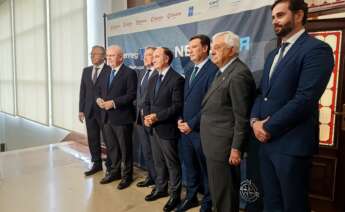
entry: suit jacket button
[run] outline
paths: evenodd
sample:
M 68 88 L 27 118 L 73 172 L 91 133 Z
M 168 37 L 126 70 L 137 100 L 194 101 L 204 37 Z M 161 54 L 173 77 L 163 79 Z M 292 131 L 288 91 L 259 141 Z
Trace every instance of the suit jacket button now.
M 266 97 L 265 96 L 264 101 L 267 101 L 269 99 Z

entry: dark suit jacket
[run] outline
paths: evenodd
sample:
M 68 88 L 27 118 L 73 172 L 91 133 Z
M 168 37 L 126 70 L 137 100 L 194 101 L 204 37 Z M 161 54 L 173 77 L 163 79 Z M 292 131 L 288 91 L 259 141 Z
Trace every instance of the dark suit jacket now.
M 209 59 L 198 72 L 195 78 L 191 84 L 189 83 L 191 75 L 194 69 L 194 66 L 192 66 L 188 69 L 185 72 L 184 98 L 183 117 L 184 121 L 186 121 L 191 129 L 196 132 L 199 132 L 200 128 L 201 107 L 201 103 L 214 78 L 215 74 L 217 73 L 218 67 L 214 64 Z
M 160 86 L 158 94 L 154 95 L 155 86 L 158 76 L 158 74 L 150 79 L 148 87 L 148 92 L 145 99 L 144 106 L 144 115 L 147 115 L 153 113 L 157 114 L 158 121 L 152 127 L 156 130 L 158 135 L 160 138 L 170 140 L 178 138 L 179 132 L 177 126 L 177 120 L 182 114 L 183 100 L 184 78 L 176 72 L 171 68 L 170 68 L 166 74 Z
M 139 125 L 143 125 L 142 120 L 143 122 L 140 112 L 143 109 L 144 105 L 145 98 L 147 94 L 147 88 L 145 89 L 141 88 L 141 80 L 142 82 L 144 75 L 145 77 L 146 69 L 140 69 L 142 70 L 137 70 L 138 83 L 137 86 L 137 92 L 135 104 L 136 106 L 136 123 Z M 150 79 L 156 75 L 157 75 L 157 71 L 153 71 L 149 79 Z
M 231 148 L 237 149 L 243 152 L 249 138 L 250 130 L 249 117 L 255 93 L 255 83 L 251 73 L 247 66 L 237 58 L 224 71 L 220 76 L 215 78 L 211 86 L 202 102 L 201 131 L 200 131 L 203 149 L 207 159 L 217 160 L 218 161 L 227 162 Z
M 279 47 L 270 53 L 265 63 L 263 75 L 259 89 L 260 93 L 256 99 L 251 115 L 252 118 L 264 119 L 270 115 L 270 118 L 263 127 L 271 134 L 272 138 L 267 144 L 262 145 L 263 148 L 267 148 L 268 151 L 272 151 L 294 155 L 307 156 L 316 152 L 318 148 L 318 129 L 318 102 L 329 80 L 333 68 L 334 62 L 332 49 L 325 43 L 313 38 L 304 32 L 297 40 L 282 59 L 269 81 L 269 72 L 275 56 L 279 50 Z
M 108 65 L 104 64 L 103 68 L 100 73 L 97 79 L 96 84 L 93 84 L 92 79 L 92 74 L 93 66 L 90 66 L 83 69 L 83 70 L 80 87 L 79 106 L 79 112 L 83 112 L 87 118 L 90 118 L 94 116 L 100 116 L 101 109 L 97 106 L 96 101 L 100 88 L 101 85 L 105 83 L 107 79 L 107 75 L 110 71 L 111 69 Z
M 137 77 L 136 72 L 123 64 L 122 65 L 111 84 L 108 88 L 108 83 L 110 75 L 110 70 L 107 74 L 107 81 L 103 84 L 100 95 L 105 101 L 112 100 L 115 102 L 115 109 L 113 108 L 107 111 L 103 109 L 102 118 L 104 123 L 110 122 L 110 124 L 115 125 L 121 125 L 130 124 L 134 122 L 135 116 L 135 109 L 133 103 L 135 99 L 136 95 L 137 83 Z

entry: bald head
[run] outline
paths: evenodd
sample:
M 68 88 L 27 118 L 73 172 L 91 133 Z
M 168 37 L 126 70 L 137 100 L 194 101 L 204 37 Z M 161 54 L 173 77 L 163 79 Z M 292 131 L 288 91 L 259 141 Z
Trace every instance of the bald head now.
M 110 68 L 114 68 L 120 66 L 123 62 L 123 51 L 121 47 L 117 45 L 113 45 L 109 47 L 108 48 L 106 53 L 107 61 L 108 65 L 112 67 Z

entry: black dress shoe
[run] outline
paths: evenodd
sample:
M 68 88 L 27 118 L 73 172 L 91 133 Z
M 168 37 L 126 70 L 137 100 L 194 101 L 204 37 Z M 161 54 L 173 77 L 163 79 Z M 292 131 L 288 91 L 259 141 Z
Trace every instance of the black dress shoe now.
M 199 203 L 197 199 L 197 198 L 188 199 L 186 198 L 178 207 L 176 211 L 181 212 L 186 211 L 191 208 L 196 207 L 200 204 Z
M 85 172 L 84 173 L 85 176 L 89 176 L 94 174 L 100 171 L 102 171 L 102 164 L 93 164 L 92 168 L 89 170 Z
M 146 179 L 137 183 L 137 187 L 148 187 L 152 185 L 154 185 L 154 181 L 152 179 L 148 178 L 146 178 Z
M 165 205 L 163 209 L 164 212 L 169 212 L 173 210 L 180 202 L 180 197 L 170 197 L 170 198 L 166 204 Z
M 100 184 L 107 184 L 113 181 L 121 179 L 121 175 L 117 174 L 106 174 L 106 175 L 100 182 Z
M 160 198 L 167 197 L 169 194 L 165 191 L 158 191 L 154 188 L 149 195 L 148 194 L 145 198 L 146 201 L 152 201 L 156 200 Z
M 129 187 L 133 180 L 130 180 L 126 179 L 128 180 L 122 179 L 119 184 L 118 183 L 117 189 L 121 190 L 126 188 Z

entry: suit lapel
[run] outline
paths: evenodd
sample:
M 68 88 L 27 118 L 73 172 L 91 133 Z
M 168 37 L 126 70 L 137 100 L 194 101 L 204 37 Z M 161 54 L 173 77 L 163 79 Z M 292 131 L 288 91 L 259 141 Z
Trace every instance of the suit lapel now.
M 95 87 L 97 85 L 101 78 L 103 78 L 103 77 L 106 73 L 105 74 L 106 70 L 106 66 L 105 63 L 101 71 L 100 70 L 100 74 L 98 76 L 96 81 L 94 85 Z
M 119 70 L 117 72 L 114 78 L 111 83 L 110 88 L 109 86 L 109 90 L 111 90 L 117 80 L 121 78 L 125 73 L 124 72 L 126 71 L 124 65 L 124 63 Z M 108 79 L 109 81 L 109 78 Z
M 189 75 L 188 81 L 187 84 L 188 82 L 188 87 L 186 95 L 185 96 L 185 100 L 188 97 L 196 83 L 206 74 L 209 64 L 210 66 L 210 61 L 209 59 L 199 71 L 195 78 L 194 79 L 191 85 L 189 87 L 189 83 L 190 77 Z
M 170 72 L 174 71 L 170 68 L 169 69 L 165 75 L 162 82 L 161 82 L 158 92 L 155 96 L 156 99 L 159 95 L 160 93 L 160 92 L 168 82 L 169 81 L 169 77 L 170 78 L 172 73 Z
M 274 72 L 271 77 L 271 79 L 269 79 L 269 76 L 268 76 L 267 77 L 269 81 L 268 82 L 268 86 L 267 93 L 269 92 L 271 88 L 274 83 L 276 78 L 278 77 L 281 72 L 285 70 L 284 68 L 289 60 L 293 59 L 296 55 L 308 34 L 306 33 L 308 32 L 304 32 L 296 41 L 283 58 L 279 64 L 277 64 L 277 67 L 276 67 Z M 268 75 L 269 75 L 269 74 L 271 67 L 268 71 Z M 272 62 L 273 64 L 273 61 L 274 57 L 273 57 Z
M 206 94 L 202 102 L 202 105 L 204 105 L 210 97 L 223 83 L 229 76 L 229 75 L 235 68 L 239 60 L 237 57 L 229 67 L 225 70 L 224 71 L 220 76 L 216 77 L 212 83 L 212 84 L 210 88 Z

